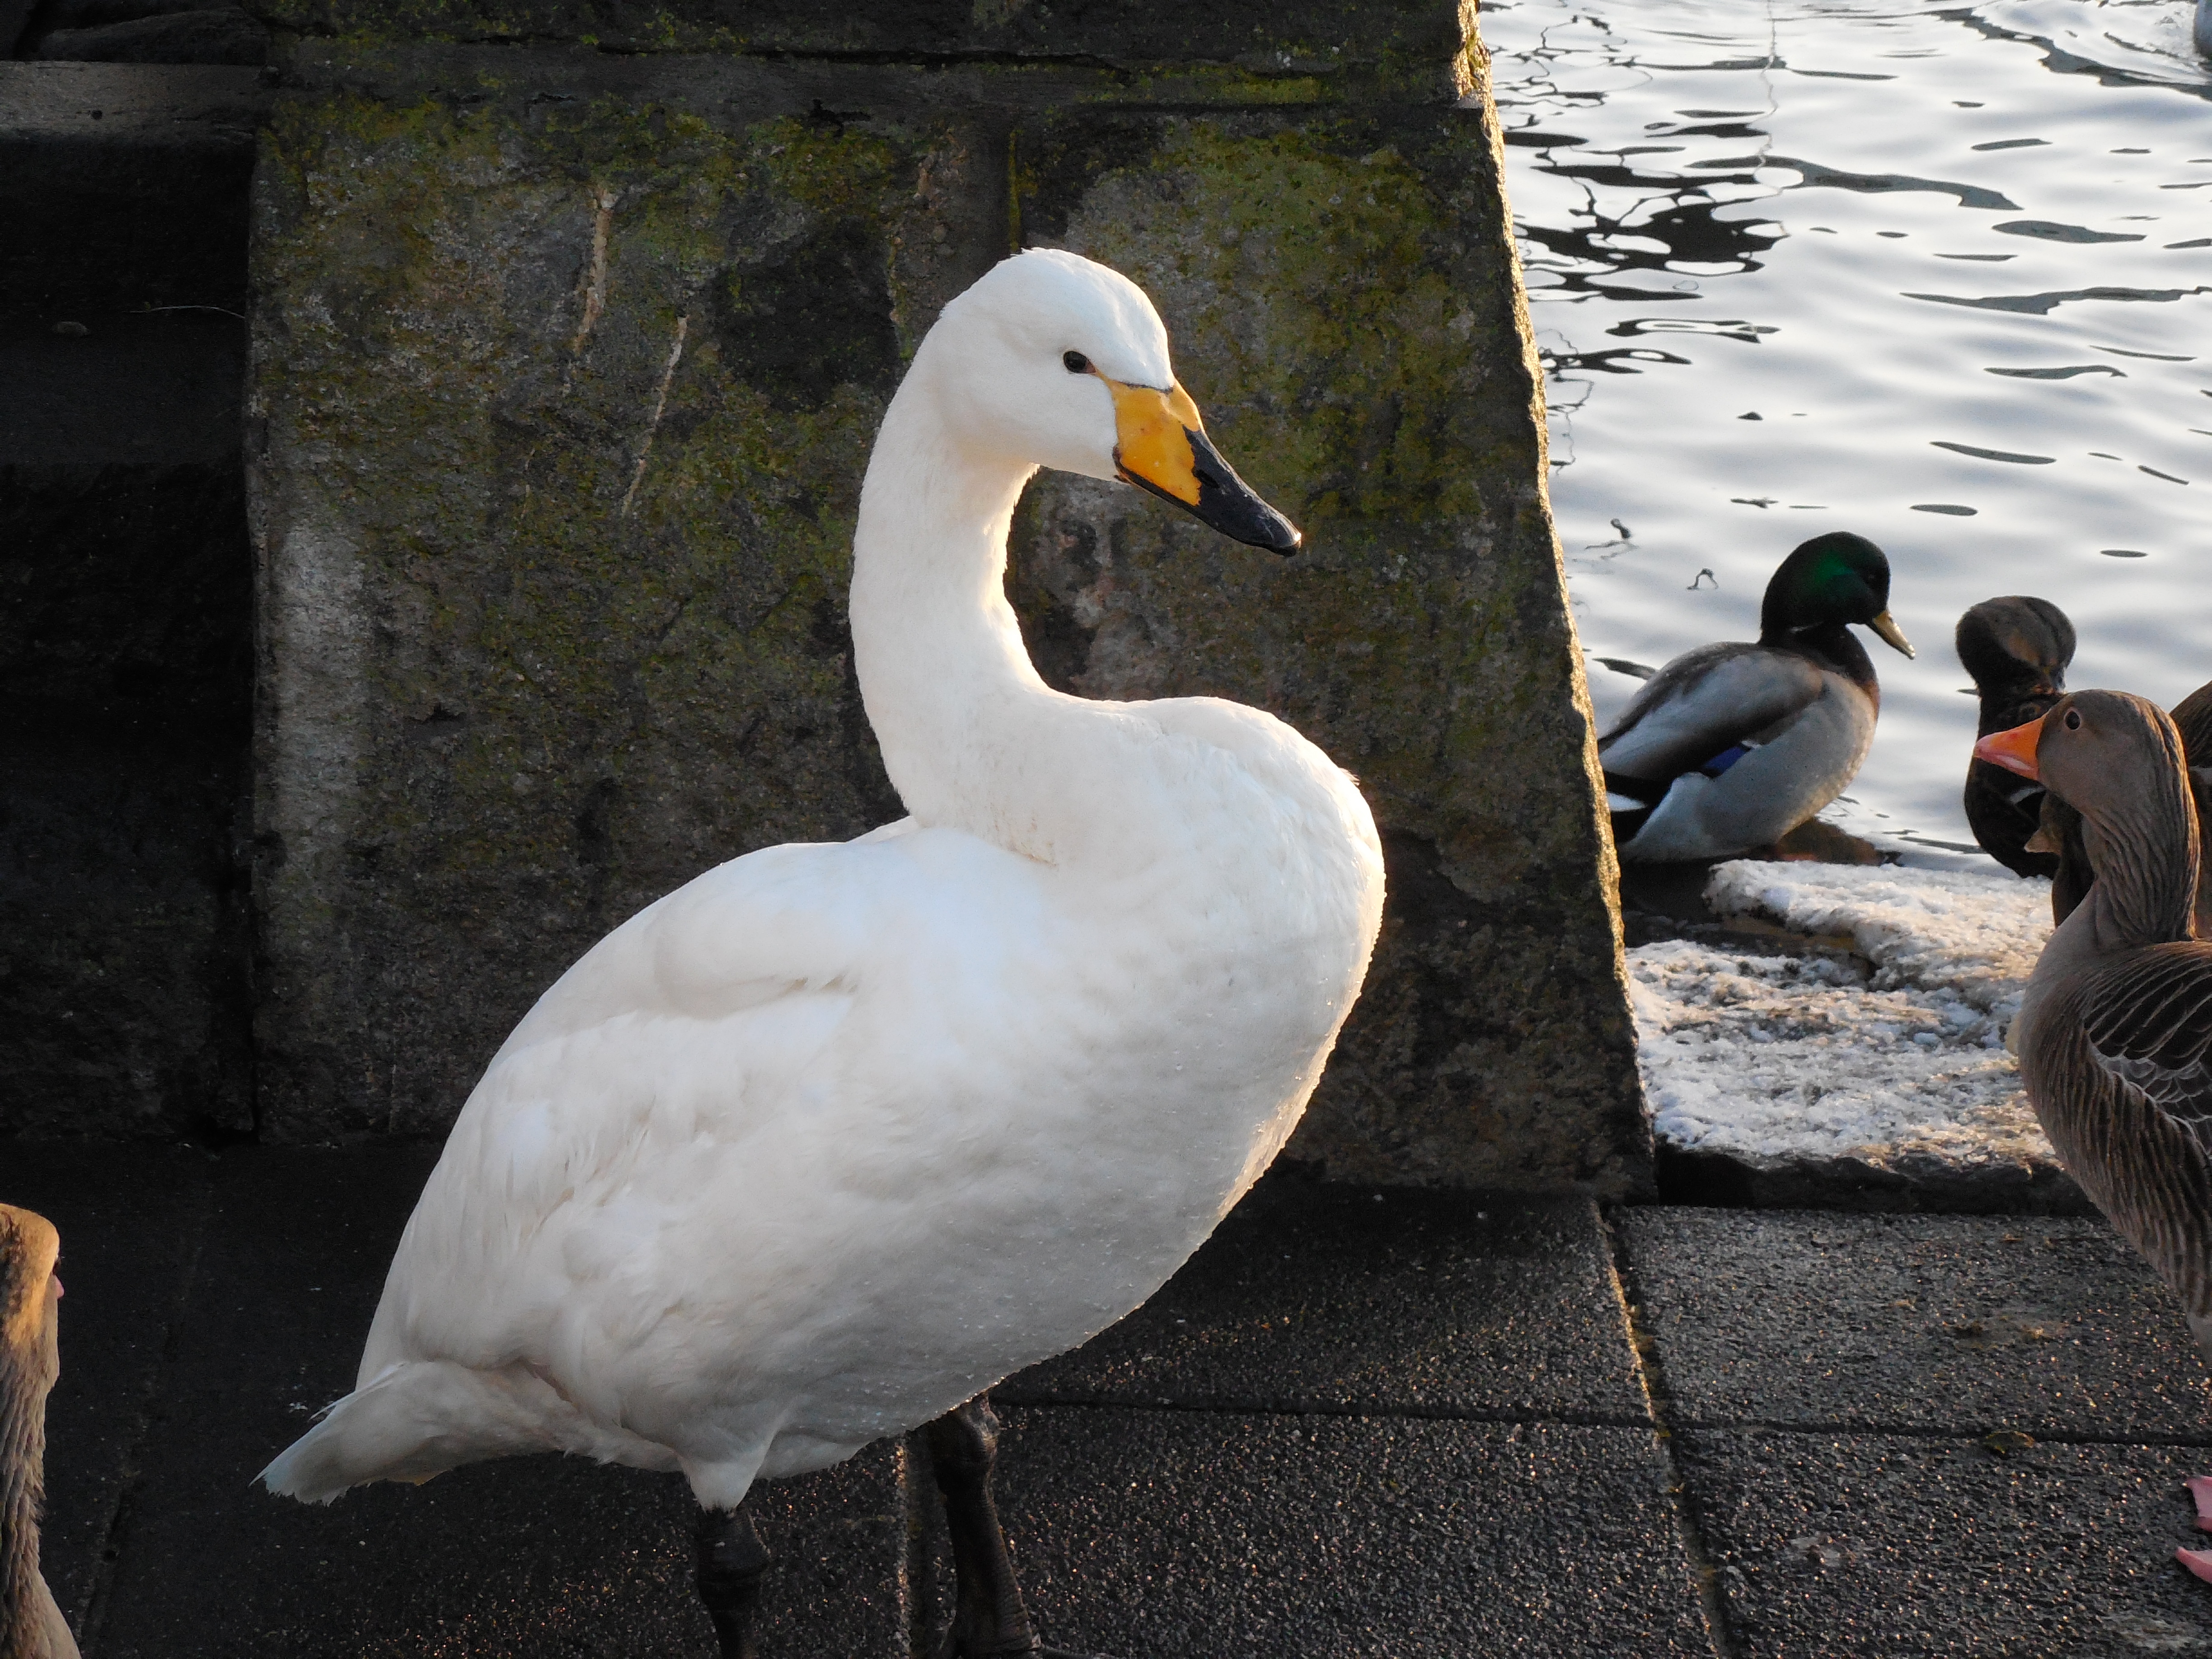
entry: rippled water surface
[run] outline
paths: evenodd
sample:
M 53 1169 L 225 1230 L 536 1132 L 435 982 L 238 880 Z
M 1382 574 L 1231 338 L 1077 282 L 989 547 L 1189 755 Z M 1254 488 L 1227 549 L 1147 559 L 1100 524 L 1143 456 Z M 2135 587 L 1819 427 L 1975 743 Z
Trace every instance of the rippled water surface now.
M 1600 720 L 1609 723 L 1639 684 L 1601 659 L 1655 665 L 1697 642 L 1754 636 L 1765 580 L 1791 545 L 1832 528 L 1867 534 L 1891 554 L 1893 610 L 1921 653 L 1910 663 L 1869 637 L 1885 696 L 1875 750 L 1832 820 L 1877 837 L 1971 845 L 1958 801 L 1975 710 L 1949 641 L 1960 611 L 1995 593 L 2035 592 L 2062 605 L 2082 636 L 2071 684 L 2133 689 L 2169 705 L 2212 676 L 2212 70 L 2191 50 L 2188 0 L 1991 0 L 1981 5 L 1686 0 L 1484 0 L 1480 21 L 1509 143 L 1510 185 L 1552 404 L 1554 501 Z

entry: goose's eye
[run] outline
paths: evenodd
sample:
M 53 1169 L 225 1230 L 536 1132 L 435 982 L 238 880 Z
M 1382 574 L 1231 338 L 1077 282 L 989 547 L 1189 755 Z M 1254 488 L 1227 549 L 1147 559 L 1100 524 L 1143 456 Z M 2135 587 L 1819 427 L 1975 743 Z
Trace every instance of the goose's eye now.
M 2063 723 L 2067 730 L 2078 730 L 2081 725 L 2081 719 L 2077 710 L 2069 709 L 2065 716 Z
M 1091 365 L 1089 360 L 1081 353 L 1071 350 L 1063 354 L 1063 363 L 1068 373 L 1079 374 L 1091 372 Z

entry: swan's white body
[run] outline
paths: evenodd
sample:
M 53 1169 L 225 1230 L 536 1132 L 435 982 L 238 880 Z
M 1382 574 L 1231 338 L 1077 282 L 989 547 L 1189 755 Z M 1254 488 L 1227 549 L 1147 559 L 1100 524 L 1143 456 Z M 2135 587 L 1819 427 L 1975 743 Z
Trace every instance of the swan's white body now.
M 1070 255 L 1011 259 L 945 310 L 886 414 L 860 503 L 851 611 L 860 684 L 891 777 L 913 816 L 848 843 L 775 847 L 719 866 L 629 920 L 574 964 L 514 1031 L 466 1104 L 399 1246 L 352 1393 L 265 1472 L 270 1488 L 313 1500 L 372 1479 L 419 1479 L 469 1460 L 550 1448 L 687 1475 L 703 1504 L 733 1506 L 755 1479 L 817 1468 L 945 1412 L 1018 1367 L 1076 1344 L 1141 1303 L 1204 1239 L 1288 1137 L 1361 982 L 1380 918 L 1382 872 L 1372 819 L 1350 778 L 1280 720 L 1212 698 L 1111 704 L 1054 693 L 1033 672 L 1002 589 L 1006 537 L 1016 499 L 1037 464 L 1113 477 L 1115 415 L 1101 379 L 1170 387 L 1164 330 L 1133 285 Z M 1089 354 L 1095 374 L 1060 368 L 1063 345 Z

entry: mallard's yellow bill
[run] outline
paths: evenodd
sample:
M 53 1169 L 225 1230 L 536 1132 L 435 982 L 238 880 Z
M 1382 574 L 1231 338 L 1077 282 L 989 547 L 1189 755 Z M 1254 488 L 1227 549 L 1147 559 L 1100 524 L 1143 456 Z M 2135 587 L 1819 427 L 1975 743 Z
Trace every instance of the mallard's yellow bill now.
M 1889 612 L 1885 610 L 1874 617 L 1869 625 L 1884 641 L 1909 659 L 1916 658 L 1915 650 Z

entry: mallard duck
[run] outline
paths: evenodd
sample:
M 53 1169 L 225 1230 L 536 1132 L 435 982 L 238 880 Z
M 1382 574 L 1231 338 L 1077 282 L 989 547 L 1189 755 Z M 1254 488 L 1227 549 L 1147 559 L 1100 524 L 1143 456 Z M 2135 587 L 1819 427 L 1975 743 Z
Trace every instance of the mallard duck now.
M 2032 853 L 2048 855 L 2054 863 L 2052 900 L 2054 924 L 2063 922 L 2084 898 L 2094 877 L 2082 834 L 2081 813 L 2063 800 L 2045 792 L 2041 799 L 2038 832 L 2026 845 Z M 2188 763 L 2202 842 L 2212 850 L 2212 768 L 2198 764 L 2212 754 L 2212 684 L 2209 684 L 2177 705 L 2172 714 Z M 2199 936 L 2212 939 L 2212 885 L 2200 868 L 2195 921 Z M 2212 856 L 2210 849 L 2199 856 Z
M 1848 627 L 1864 624 L 1909 659 L 1914 650 L 1887 610 L 1891 573 L 1886 556 L 1874 543 L 1850 532 L 1832 532 L 1802 543 L 1779 565 L 1765 592 L 1759 642 L 1707 644 L 1668 661 L 1644 686 L 1599 746 L 1616 846 L 1624 860 L 1660 862 L 1722 857 L 1771 843 L 1816 814 L 1848 785 L 1870 746 L 1879 708 L 1879 687 L 1871 661 Z
M 8 1659 L 78 1659 L 79 1650 L 40 1569 L 40 1527 L 44 1496 L 45 1405 L 58 1376 L 58 1305 L 63 1288 L 55 1270 L 60 1248 L 57 1231 L 41 1215 L 0 1203 L 0 1655 Z
M 2053 932 L 2033 973 L 2011 1035 L 2029 1098 L 2065 1169 L 2173 1291 L 2206 1358 L 2212 1361 L 2212 942 L 2198 939 L 2194 918 L 2200 830 L 2179 735 L 2172 720 L 2146 699 L 2112 691 L 2082 691 L 2063 697 L 2039 720 L 1979 740 L 1976 756 L 2040 783 L 2080 813 L 2095 878 L 2081 904 Z M 2212 1578 L 2212 1553 L 2180 1551 L 2180 1559 L 2200 1577 Z
M 2041 716 L 2063 693 L 2065 672 L 2075 651 L 2076 634 L 2063 611 L 2049 601 L 2029 596 L 2008 596 L 1981 601 L 1961 615 L 1955 631 L 1956 653 L 1973 681 L 1979 702 L 1977 738 L 2014 727 Z M 2008 868 L 2022 876 L 2055 877 L 2060 869 L 2057 854 L 2027 848 L 2039 827 L 2045 792 L 2041 786 L 1984 761 L 1972 760 L 1962 799 L 1967 821 L 1978 844 Z
M 1134 483 L 1239 540 L 1288 555 L 1300 537 L 1220 459 L 1170 368 L 1167 332 L 1144 293 L 1109 269 L 1060 252 L 1011 258 L 949 305 L 920 347 L 880 428 L 858 509 L 850 612 L 858 680 L 887 769 L 911 816 L 843 844 L 777 846 L 726 863 L 633 916 L 567 971 L 507 1039 L 466 1103 L 399 1244 L 352 1392 L 264 1472 L 270 1490 L 315 1501 L 372 1480 L 418 1480 L 469 1461 L 550 1449 L 684 1475 L 704 1510 L 698 1583 L 726 1654 L 747 1653 L 766 1556 L 741 1506 L 754 1481 L 825 1468 L 876 1440 L 927 1424 L 961 1582 L 949 1654 L 981 1657 L 1038 1650 L 988 1497 L 997 1429 L 981 1394 L 1002 1376 L 1079 1343 L 1139 1304 L 1188 1256 L 1273 1158 L 1295 1125 L 1361 982 L 1380 921 L 1383 871 L 1374 823 L 1352 779 L 1282 720 L 1217 698 L 1093 702 L 1049 690 L 1033 668 L 1002 587 L 1009 520 L 1038 466 Z

